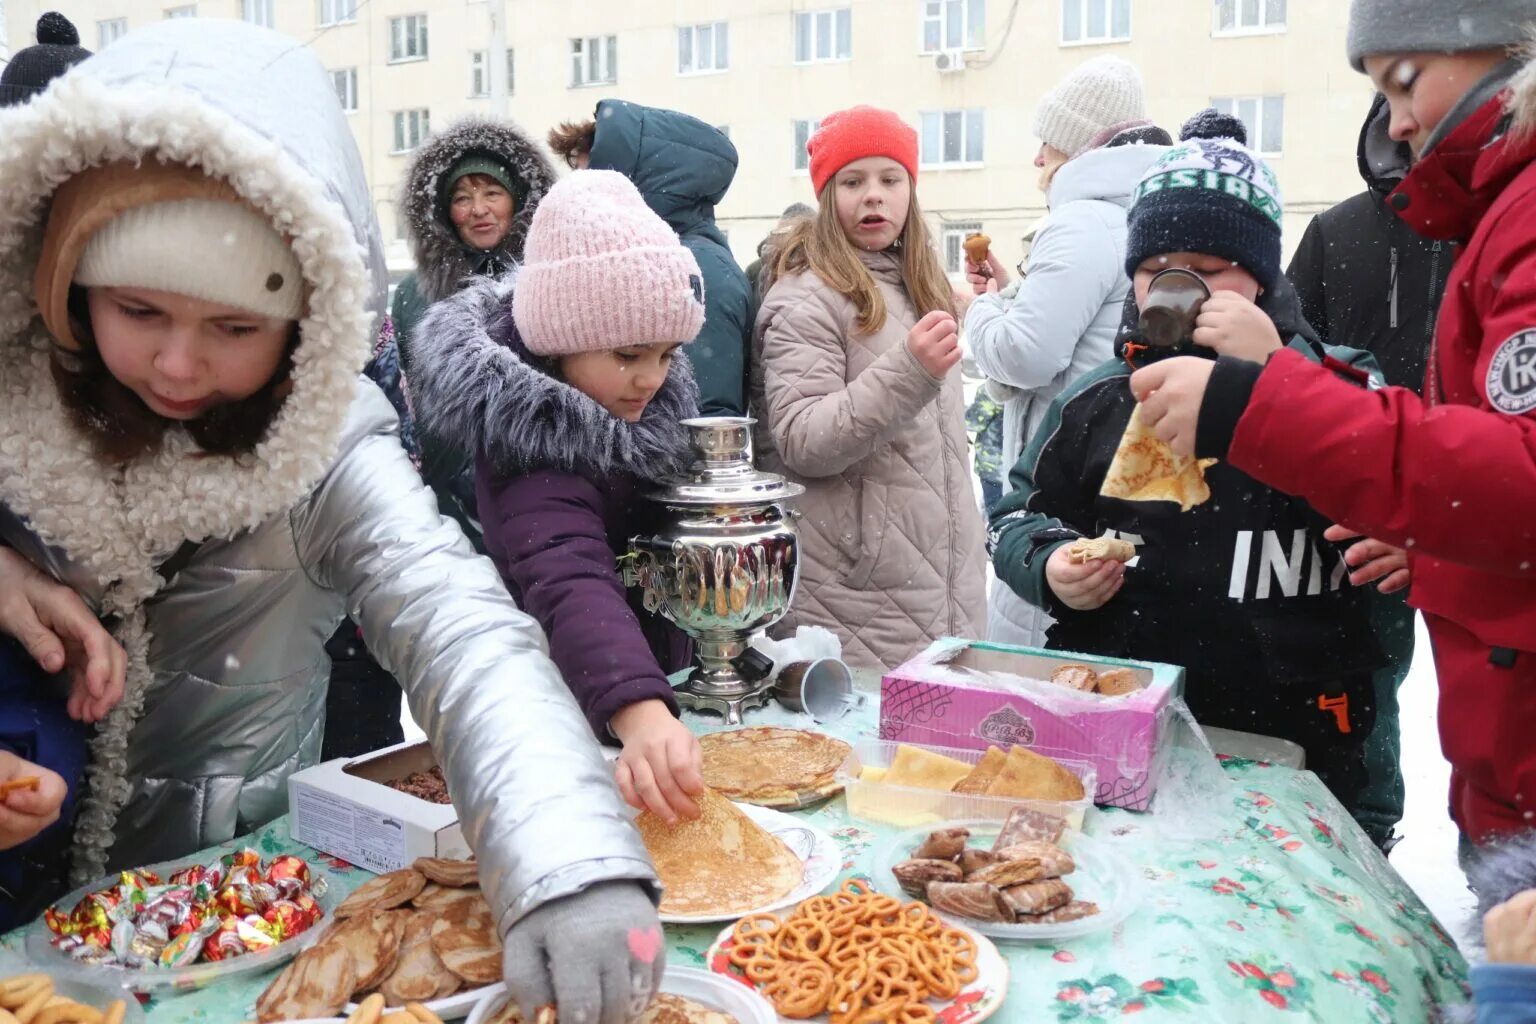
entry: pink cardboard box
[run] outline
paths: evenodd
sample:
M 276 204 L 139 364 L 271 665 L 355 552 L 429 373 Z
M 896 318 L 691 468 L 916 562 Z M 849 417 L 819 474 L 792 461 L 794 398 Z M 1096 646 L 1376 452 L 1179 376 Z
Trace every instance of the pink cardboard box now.
M 989 745 L 1020 745 L 1048 756 L 1090 762 L 1097 768 L 1096 804 L 1143 811 L 1151 805 L 1160 771 L 1171 701 L 1182 695 L 1185 674 L 1181 666 L 1136 662 L 956 639 L 943 639 L 882 678 L 879 736 L 885 740 L 983 750 Z M 1144 689 L 1117 698 L 1076 691 L 1048 682 L 1053 670 L 1066 664 L 1085 664 L 1095 668 L 1133 669 Z

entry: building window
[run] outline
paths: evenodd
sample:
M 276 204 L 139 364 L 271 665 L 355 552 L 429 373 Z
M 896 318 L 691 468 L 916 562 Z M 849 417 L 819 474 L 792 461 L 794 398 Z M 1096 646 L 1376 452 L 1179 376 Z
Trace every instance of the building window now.
M 920 113 L 921 131 L 921 165 L 934 167 L 975 166 L 984 163 L 984 110 L 975 109 L 926 112 Z
M 396 62 L 426 59 L 428 55 L 428 43 L 427 14 L 413 14 L 389 19 L 390 39 L 390 62 Z
M 794 35 L 794 62 L 801 63 L 843 61 L 851 58 L 851 7 L 797 13 L 793 15 Z
M 104 48 L 124 35 L 128 27 L 126 18 L 117 18 L 98 21 L 98 49 Z
M 515 72 L 515 68 L 514 51 L 510 48 L 506 50 L 506 94 L 510 96 L 514 94 Z
M 196 5 L 186 5 L 167 8 L 164 13 L 165 18 L 169 19 L 176 18 L 191 18 L 196 17 Z
M 958 274 L 964 271 L 965 257 L 963 243 L 968 236 L 982 232 L 982 224 L 978 222 L 944 224 L 942 234 L 945 269 L 947 273 Z
M 794 148 L 793 155 L 793 168 L 797 171 L 807 171 L 809 164 L 809 156 L 807 152 L 807 145 L 809 140 L 819 128 L 819 120 L 794 120 L 793 125 Z
M 274 12 L 273 8 L 274 0 L 242 0 L 242 17 L 245 21 L 268 28 L 274 28 Z
M 393 152 L 398 154 L 412 151 L 423 143 L 430 132 L 429 111 L 425 108 L 412 110 L 393 112 L 394 144 Z
M 348 113 L 355 112 L 357 108 L 357 68 L 347 68 L 330 71 L 332 82 L 343 110 Z
M 1274 156 L 1282 153 L 1284 132 L 1284 96 L 1264 96 L 1260 97 L 1235 97 L 1213 98 L 1210 104 L 1221 112 L 1234 115 L 1242 120 L 1248 131 L 1249 147 L 1266 156 Z
M 678 28 L 678 73 L 683 75 L 719 72 L 728 70 L 728 23 L 722 21 Z
M 469 74 L 469 98 L 481 98 L 489 96 L 491 91 L 491 85 L 488 72 L 489 68 L 489 50 L 476 50 L 470 52 Z
M 324 26 L 345 23 L 355 21 L 356 15 L 357 0 L 318 0 L 318 20 L 320 25 Z
M 599 84 L 610 84 L 616 82 L 617 60 L 617 38 L 613 35 L 573 38 L 571 42 L 571 88 Z
M 1233 35 L 1281 32 L 1286 28 L 1287 0 L 1214 0 L 1215 35 Z
M 921 39 L 921 52 L 928 54 L 949 50 L 979 50 L 985 46 L 985 0 L 922 0 Z
M 1115 42 L 1129 40 L 1131 36 L 1131 0 L 1062 0 L 1062 44 Z

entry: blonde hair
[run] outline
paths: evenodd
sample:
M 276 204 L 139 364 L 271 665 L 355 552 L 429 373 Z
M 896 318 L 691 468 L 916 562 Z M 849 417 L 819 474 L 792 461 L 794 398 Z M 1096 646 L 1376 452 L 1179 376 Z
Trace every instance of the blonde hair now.
M 809 270 L 854 303 L 857 313 L 857 327 L 860 334 L 872 335 L 884 328 L 887 312 L 885 301 L 875 280 L 839 222 L 835 205 L 835 178 L 820 193 L 817 212 L 794 226 L 775 263 L 768 285 L 788 274 Z M 914 188 L 905 222 L 896 243 L 900 250 L 902 283 L 913 304 L 918 318 L 938 309 L 954 314 L 953 291 L 934 249 Z

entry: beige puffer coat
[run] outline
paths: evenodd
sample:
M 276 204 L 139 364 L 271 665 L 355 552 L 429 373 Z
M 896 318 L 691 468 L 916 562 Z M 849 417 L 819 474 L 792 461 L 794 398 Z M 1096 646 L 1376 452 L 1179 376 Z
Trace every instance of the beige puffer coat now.
M 858 667 L 892 669 L 934 639 L 949 635 L 982 638 L 985 624 L 985 539 L 968 465 L 961 378 L 957 367 L 941 382 L 928 374 L 906 347 L 906 337 L 919 317 L 902 284 L 899 259 L 889 252 L 860 254 L 883 292 L 888 314 L 884 327 L 871 337 L 856 334 L 856 306 L 810 271 L 779 279 L 765 298 L 754 331 L 753 409 L 759 420 L 757 443 L 761 464 L 805 485 L 806 494 L 795 502 L 801 541 L 800 577 L 791 612 L 774 631 L 783 636 L 802 624 L 824 625 L 841 636 L 845 660 Z

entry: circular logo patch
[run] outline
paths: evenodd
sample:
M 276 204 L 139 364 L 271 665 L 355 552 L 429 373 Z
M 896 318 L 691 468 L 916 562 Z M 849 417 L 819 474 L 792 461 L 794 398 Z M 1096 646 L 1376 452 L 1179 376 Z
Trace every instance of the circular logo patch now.
M 1522 415 L 1536 409 L 1536 328 L 1515 334 L 1499 346 L 1489 366 L 1486 381 L 1486 392 L 1490 404 L 1499 411 L 1512 415 Z

